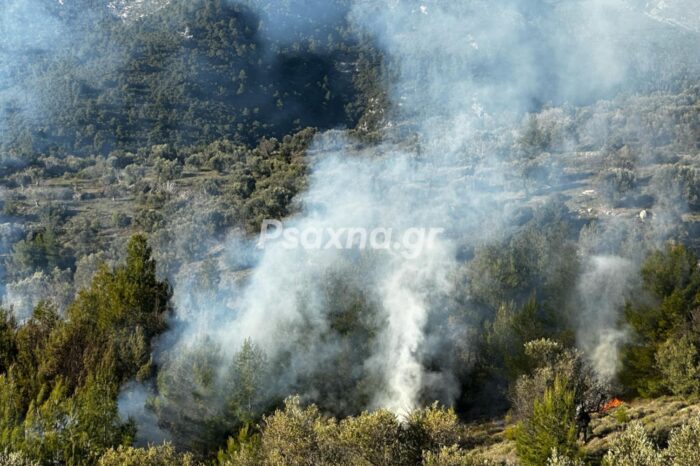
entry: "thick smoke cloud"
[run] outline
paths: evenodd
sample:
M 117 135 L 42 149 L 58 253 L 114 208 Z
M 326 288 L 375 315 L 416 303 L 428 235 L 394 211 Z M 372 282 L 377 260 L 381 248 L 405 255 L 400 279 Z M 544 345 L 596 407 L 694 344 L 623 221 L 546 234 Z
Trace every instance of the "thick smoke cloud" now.
M 178 281 L 179 326 L 163 340 L 177 353 L 206 336 L 232 354 L 250 337 L 273 359 L 286 355 L 286 362 L 278 374 L 278 394 L 299 389 L 312 402 L 318 394 L 312 387 L 304 387 L 302 379 L 344 351 L 351 351 L 352 370 L 377 382 L 372 396 L 365 407 L 386 407 L 399 414 L 419 405 L 422 398 L 452 402 L 457 393 L 450 364 L 424 365 L 444 340 L 428 322 L 441 319 L 440 307 L 454 290 L 449 279 L 458 266 L 457 244 L 479 245 L 500 239 L 516 222 L 507 214 L 530 201 L 525 195 L 506 190 L 519 175 L 493 152 L 489 136 L 520 123 L 524 111 L 538 110 L 545 103 L 588 103 L 622 88 L 634 88 L 640 79 L 651 80 L 660 56 L 649 46 L 660 29 L 626 2 L 616 0 L 576 1 L 477 1 L 464 2 L 392 1 L 354 2 L 349 16 L 353 24 L 374 39 L 383 51 L 395 76 L 390 89 L 394 124 L 385 127 L 385 140 L 375 147 L 358 151 L 341 134 L 330 132 L 319 136 L 311 151 L 315 160 L 309 191 L 301 198 L 302 213 L 286 222 L 285 227 L 322 230 L 328 228 L 389 228 L 400 234 L 413 227 L 443 228 L 446 232 L 418 258 L 409 259 L 392 251 L 354 251 L 286 249 L 282 244 L 268 244 L 250 273 L 227 290 L 220 287 L 214 300 L 199 299 L 196 287 Z M 591 354 L 602 378 L 614 375 L 615 367 L 610 366 L 624 331 L 617 329 L 617 312 L 630 285 L 617 278 L 633 274 L 634 264 L 625 259 L 613 256 L 589 258 L 578 289 L 584 304 L 579 317 L 579 344 Z M 326 286 L 329 275 L 340 276 L 357 286 L 376 312 L 366 324 L 377 331 L 364 351 L 343 347 L 334 339 Z M 230 244 L 228 255 L 250 255 L 249 247 Z M 415 145 L 400 142 L 406 135 L 416 133 Z

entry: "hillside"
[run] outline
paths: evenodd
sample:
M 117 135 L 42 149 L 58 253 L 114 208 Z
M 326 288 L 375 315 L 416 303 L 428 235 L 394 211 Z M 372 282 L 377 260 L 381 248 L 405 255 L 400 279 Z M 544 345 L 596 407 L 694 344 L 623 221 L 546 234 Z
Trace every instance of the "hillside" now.
M 653 400 L 636 400 L 594 415 L 590 425 L 591 432 L 590 437 L 583 445 L 586 458 L 591 461 L 599 462 L 610 447 L 611 442 L 631 423 L 638 421 L 643 424 L 649 436 L 657 443 L 665 445 L 671 432 L 700 415 L 700 405 L 684 399 L 660 398 Z M 478 455 L 497 464 L 520 464 L 517 457 L 515 442 L 509 438 L 507 421 L 503 420 L 467 425 L 467 440 Z
M 368 465 L 695 466 L 700 455 L 700 61 L 696 52 L 700 33 L 691 2 L 509 0 L 504 2 L 235 0 L 9 0 L 0 11 L 0 464 L 117 465 Z
M 259 4 L 267 18 L 243 3 L 217 2 L 107 2 L 42 0 L 7 12 L 6 43 L 0 51 L 4 65 L 0 80 L 4 158 L 10 155 L 23 160 L 34 152 L 52 153 L 57 156 L 107 154 L 114 150 L 134 150 L 147 145 L 166 142 L 182 145 L 206 142 L 225 137 L 240 143 L 252 144 L 261 137 L 280 137 L 311 125 L 322 128 L 354 127 L 377 92 L 377 77 L 370 74 L 377 56 L 344 21 L 342 13 L 325 20 L 300 20 L 283 6 Z M 27 39 L 20 23 L 29 18 L 42 33 Z M 277 34 L 280 22 L 290 25 L 283 39 Z

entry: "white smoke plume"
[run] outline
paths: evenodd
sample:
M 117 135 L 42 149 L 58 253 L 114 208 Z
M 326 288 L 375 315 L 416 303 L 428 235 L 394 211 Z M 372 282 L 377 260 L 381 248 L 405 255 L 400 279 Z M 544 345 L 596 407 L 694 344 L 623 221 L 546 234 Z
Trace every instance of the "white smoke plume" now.
M 151 411 L 143 409 L 148 400 L 154 394 L 143 385 L 136 382 L 131 382 L 122 388 L 118 399 L 119 413 L 120 418 L 125 422 L 131 419 L 138 427 L 135 442 L 137 446 L 146 446 L 150 443 L 161 443 L 171 440 L 170 435 L 159 427 L 156 416 Z
M 173 334 L 165 336 L 163 346 L 185 349 L 205 336 L 233 355 L 249 337 L 272 359 L 283 358 L 285 363 L 276 370 L 279 394 L 298 387 L 302 378 L 345 352 L 353 353 L 350 370 L 379 381 L 365 407 L 386 407 L 399 415 L 419 405 L 423 396 L 451 403 L 456 391 L 449 364 L 427 370 L 423 361 L 443 335 L 431 332 L 430 319 L 440 319 L 440 308 L 453 291 L 451 277 L 459 265 L 457 244 L 480 245 L 502 238 L 515 221 L 507 214 L 532 201 L 525 192 L 512 189 L 520 176 L 495 150 L 513 143 L 499 139 L 522 120 L 523 112 L 540 108 L 543 103 L 591 102 L 624 86 L 635 86 L 637 76 L 647 76 L 659 64 L 648 44 L 658 39 L 655 29 L 623 0 L 563 1 L 526 0 L 461 2 L 379 0 L 354 2 L 350 17 L 353 23 L 380 45 L 394 74 L 391 86 L 393 120 L 384 130 L 384 140 L 376 146 L 358 148 L 342 134 L 332 131 L 319 136 L 310 150 L 312 173 L 308 191 L 300 198 L 301 213 L 285 222 L 285 227 L 321 230 L 328 228 L 389 228 L 399 235 L 414 227 L 445 229 L 433 246 L 412 260 L 390 249 L 372 251 L 286 248 L 280 243 L 269 244 L 259 255 L 252 270 L 223 285 L 206 300 L 187 279 L 176 283 L 178 317 Z M 617 312 L 629 286 L 617 277 L 632 274 L 632 263 L 618 257 L 591 257 L 578 289 L 584 298 L 578 342 L 591 354 L 602 377 L 613 377 L 615 355 L 622 338 L 617 331 Z M 377 330 L 365 348 L 349 347 L 327 337 L 332 325 L 327 287 L 357 288 L 377 312 L 366 318 L 368 327 Z M 228 255 L 250 256 L 252 247 L 244 241 L 225 245 Z M 306 397 L 313 401 L 315 387 L 307 387 Z
M 581 306 L 577 311 L 578 326 L 577 343 L 591 361 L 599 377 L 608 382 L 614 379 L 618 369 L 619 360 L 618 355 L 620 346 L 625 342 L 627 335 L 624 329 L 620 328 L 619 311 L 633 288 L 633 284 L 636 277 L 636 267 L 632 261 L 616 256 L 591 256 L 578 284 L 578 290 Z

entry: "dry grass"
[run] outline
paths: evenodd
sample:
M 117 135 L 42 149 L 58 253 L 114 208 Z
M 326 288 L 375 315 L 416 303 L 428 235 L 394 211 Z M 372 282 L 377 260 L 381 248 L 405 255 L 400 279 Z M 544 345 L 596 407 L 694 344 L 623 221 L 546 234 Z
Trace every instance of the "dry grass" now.
M 607 450 L 611 438 L 625 427 L 628 422 L 638 419 L 643 423 L 651 437 L 664 448 L 671 431 L 695 417 L 700 416 L 700 400 L 685 400 L 677 398 L 664 397 L 650 400 L 635 400 L 607 412 L 593 415 L 590 427 L 592 434 L 587 443 L 582 444 L 587 460 L 597 465 Z M 519 465 L 515 449 L 515 442 L 509 438 L 508 431 L 512 426 L 501 420 L 471 425 L 467 429 L 468 441 L 474 452 L 489 460 L 506 465 Z

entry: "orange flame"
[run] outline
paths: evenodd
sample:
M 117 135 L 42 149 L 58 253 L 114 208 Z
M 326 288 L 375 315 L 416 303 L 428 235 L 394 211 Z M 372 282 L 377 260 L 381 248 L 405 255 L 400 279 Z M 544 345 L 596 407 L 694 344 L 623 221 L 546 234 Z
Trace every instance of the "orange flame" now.
M 602 411 L 605 412 L 618 407 L 622 405 L 623 403 L 622 401 L 617 398 L 614 398 L 609 401 L 602 407 Z

